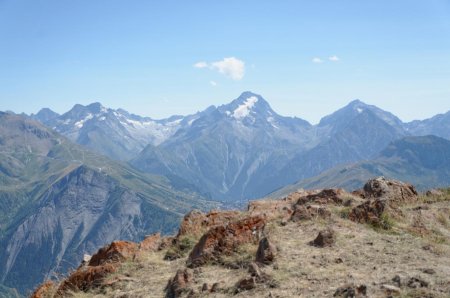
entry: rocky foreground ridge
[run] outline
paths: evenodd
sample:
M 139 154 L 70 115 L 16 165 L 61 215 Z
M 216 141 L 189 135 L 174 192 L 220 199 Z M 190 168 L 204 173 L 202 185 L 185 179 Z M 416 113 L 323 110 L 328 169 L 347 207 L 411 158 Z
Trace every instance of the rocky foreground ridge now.
M 206 214 L 194 210 L 184 217 L 176 236 L 162 237 L 158 234 L 150 235 L 140 243 L 116 241 L 104 247 L 91 257 L 86 255 L 84 262 L 66 278 L 59 281 L 48 281 L 35 290 L 33 297 L 220 297 L 450 297 L 450 190 L 435 190 L 419 195 L 412 185 L 379 177 L 368 181 L 362 189 L 349 193 L 341 189 L 328 189 L 312 191 L 297 191 L 282 199 L 253 201 L 245 212 L 235 211 L 212 211 Z

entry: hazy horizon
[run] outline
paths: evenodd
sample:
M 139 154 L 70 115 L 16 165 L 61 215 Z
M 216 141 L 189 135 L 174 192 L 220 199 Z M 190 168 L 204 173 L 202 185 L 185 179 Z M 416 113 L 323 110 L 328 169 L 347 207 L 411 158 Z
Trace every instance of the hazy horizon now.
M 108 107 L 124 109 L 132 113 L 159 119 L 176 114 L 191 114 L 210 106 L 228 103 L 246 89 L 261 94 L 280 115 L 299 117 L 313 123 L 357 98 L 391 112 L 405 122 L 428 118 L 450 110 L 450 2 L 443 0 L 425 1 L 380 1 L 370 3 L 352 0 L 341 2 L 317 1 L 311 2 L 287 1 L 283 2 L 235 1 L 220 4 L 203 1 L 194 3 L 166 1 L 155 2 L 135 1 L 125 3 L 118 1 L 14 1 L 0 1 L 0 36 L 3 45 L 0 49 L 0 110 L 11 110 L 15 112 L 35 113 L 44 106 L 62 114 L 76 104 L 86 104 L 97 101 Z

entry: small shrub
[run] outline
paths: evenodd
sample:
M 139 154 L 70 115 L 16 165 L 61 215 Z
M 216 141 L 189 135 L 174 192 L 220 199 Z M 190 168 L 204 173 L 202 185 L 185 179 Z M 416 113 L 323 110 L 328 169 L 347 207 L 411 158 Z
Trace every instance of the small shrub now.
M 174 260 L 186 256 L 189 251 L 194 247 L 197 241 L 194 237 L 187 235 L 179 238 L 173 246 L 168 249 L 164 257 L 164 260 Z
M 344 219 L 349 219 L 349 215 L 352 209 L 352 207 L 346 207 L 342 208 L 339 212 L 339 216 Z
M 371 221 L 370 224 L 375 230 L 386 230 L 384 231 L 392 230 L 395 224 L 394 220 L 386 213 L 383 213 L 377 221 Z

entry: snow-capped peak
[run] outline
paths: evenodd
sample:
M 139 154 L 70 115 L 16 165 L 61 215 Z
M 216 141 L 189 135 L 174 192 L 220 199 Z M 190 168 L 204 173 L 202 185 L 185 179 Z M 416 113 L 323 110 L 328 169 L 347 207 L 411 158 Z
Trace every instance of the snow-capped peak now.
M 248 116 L 251 110 L 258 100 L 259 99 L 255 96 L 252 96 L 246 99 L 246 100 L 233 111 L 232 116 L 233 117 L 237 120 L 239 120 Z

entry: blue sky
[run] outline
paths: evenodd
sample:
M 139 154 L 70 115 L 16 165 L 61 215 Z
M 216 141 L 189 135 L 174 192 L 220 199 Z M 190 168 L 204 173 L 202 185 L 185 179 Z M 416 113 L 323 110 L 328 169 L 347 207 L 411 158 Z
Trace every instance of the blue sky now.
M 392 112 L 404 120 L 421 119 L 450 110 L 450 1 L 438 0 L 314 1 L 178 1 L 13 0 L 0 0 L 0 110 L 35 112 L 42 107 L 49 107 L 58 112 L 68 111 L 75 103 L 86 104 L 97 100 L 112 108 L 121 107 L 138 114 L 159 118 L 175 114 L 189 114 L 213 105 L 228 103 L 246 89 L 263 95 L 277 112 L 283 115 L 294 115 L 315 123 L 323 116 L 357 98 Z

